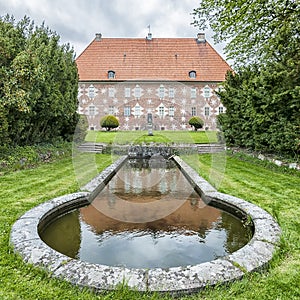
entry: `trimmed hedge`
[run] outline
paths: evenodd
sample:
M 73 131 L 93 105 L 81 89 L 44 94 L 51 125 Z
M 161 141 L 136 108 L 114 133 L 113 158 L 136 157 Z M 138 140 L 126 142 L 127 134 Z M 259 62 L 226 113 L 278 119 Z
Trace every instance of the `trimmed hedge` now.
M 100 126 L 104 128 L 106 128 L 107 131 L 111 131 L 109 130 L 119 127 L 119 122 L 117 118 L 115 116 L 111 115 L 107 115 L 103 117 L 102 117 L 100 121 Z
M 204 123 L 204 121 L 198 116 L 193 116 L 189 121 L 189 125 L 190 125 L 195 128 L 193 129 L 196 131 L 201 128 L 203 127 Z

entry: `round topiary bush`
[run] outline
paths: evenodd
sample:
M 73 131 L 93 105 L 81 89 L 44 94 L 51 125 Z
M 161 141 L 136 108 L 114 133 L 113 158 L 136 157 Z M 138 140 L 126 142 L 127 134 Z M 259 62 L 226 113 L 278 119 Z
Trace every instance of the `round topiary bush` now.
M 107 115 L 103 117 L 102 117 L 100 121 L 100 126 L 108 131 L 110 131 L 112 129 L 119 127 L 119 122 L 117 118 L 115 116 L 111 115 Z
M 197 116 L 193 116 L 189 121 L 189 125 L 190 125 L 195 128 L 193 129 L 196 131 L 201 128 L 203 127 L 204 123 L 204 122 L 201 118 Z

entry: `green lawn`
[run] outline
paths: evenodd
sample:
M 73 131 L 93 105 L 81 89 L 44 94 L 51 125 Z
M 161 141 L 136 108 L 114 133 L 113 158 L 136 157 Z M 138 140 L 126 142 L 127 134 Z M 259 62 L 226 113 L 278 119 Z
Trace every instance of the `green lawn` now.
M 111 131 L 107 132 L 103 131 L 89 131 L 86 137 L 86 141 L 93 142 L 103 143 L 124 144 L 128 144 L 133 143 L 137 144 L 142 142 L 149 143 L 153 142 L 156 143 L 174 143 L 178 144 L 183 143 L 195 143 L 199 144 L 208 143 L 216 143 L 217 139 L 216 132 L 214 131 L 154 131 L 152 136 L 148 136 L 148 131 Z
M 259 161 L 254 160 L 247 162 L 228 155 L 226 162 L 226 170 L 222 181 L 219 187 L 220 191 L 246 199 L 262 207 L 277 217 L 283 230 L 283 237 L 281 249 L 274 258 L 269 269 L 261 273 L 249 274 L 242 280 L 226 286 L 207 289 L 195 295 L 182 297 L 182 299 L 300 299 L 299 287 L 300 277 L 300 244 L 299 239 L 300 225 L 299 221 L 300 213 L 299 203 L 300 195 L 300 174 L 296 172 L 286 172 L 280 168 L 269 169 L 261 165 Z M 8 173 L 0 176 L 1 189 L 0 194 L 0 299 L 112 299 L 173 299 L 166 296 L 141 294 L 121 288 L 114 292 L 97 295 L 88 290 L 75 287 L 68 283 L 60 280 L 51 278 L 48 273 L 23 263 L 18 256 L 14 254 L 9 246 L 9 236 L 12 226 L 16 219 L 29 209 L 45 201 L 57 196 L 77 191 L 79 186 L 75 176 L 72 159 L 66 158 L 56 162 L 42 165 L 37 168 Z M 205 178 L 209 179 L 211 171 L 212 159 L 211 155 L 199 155 L 200 172 Z M 99 154 L 96 159 L 99 171 L 107 166 L 110 162 L 110 155 Z M 222 167 L 214 162 L 215 169 L 211 178 L 213 185 L 215 178 L 223 174 Z
M 234 283 L 228 288 L 222 287 L 215 291 L 211 291 L 204 293 L 206 298 L 219 299 L 300 299 L 300 290 L 299 286 L 300 278 L 300 209 L 299 205 L 300 197 L 300 172 L 287 170 L 270 164 L 266 167 L 262 166 L 265 164 L 257 159 L 249 158 L 245 161 L 238 159 L 234 156 L 227 156 L 226 161 L 226 170 L 222 181 L 219 187 L 219 191 L 243 198 L 263 208 L 277 218 L 283 231 L 283 237 L 281 249 L 274 258 L 268 271 L 261 274 L 257 273 L 251 274 L 241 281 Z M 211 155 L 199 155 L 200 165 L 200 174 L 205 178 L 214 184 L 215 179 L 211 180 L 208 178 L 216 178 L 219 176 L 210 176 L 211 172 Z M 218 173 L 218 166 L 215 162 L 215 172 Z M 219 175 L 222 177 L 223 170 L 221 166 Z M 213 159 L 217 160 L 217 155 L 215 154 Z

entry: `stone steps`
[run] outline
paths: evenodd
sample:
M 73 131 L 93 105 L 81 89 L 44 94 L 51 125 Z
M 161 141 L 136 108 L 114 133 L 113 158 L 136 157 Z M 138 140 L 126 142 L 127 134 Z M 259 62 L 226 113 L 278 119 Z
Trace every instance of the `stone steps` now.
M 87 142 L 88 143 L 84 143 L 78 146 L 78 150 L 83 152 L 98 153 L 103 153 L 103 147 L 104 149 L 105 145 L 99 143 Z
M 217 153 L 225 151 L 225 145 L 217 144 L 201 144 L 197 145 L 198 154 L 213 153 Z
M 221 152 L 225 150 L 225 145 L 215 144 L 198 144 L 200 145 L 196 145 L 197 152 L 200 154 L 211 153 L 217 153 Z M 105 144 L 89 142 L 82 144 L 78 146 L 78 150 L 83 152 L 98 153 L 102 153 L 106 146 Z M 179 146 L 177 147 L 182 149 L 183 145 Z M 184 147 L 189 147 L 185 144 Z

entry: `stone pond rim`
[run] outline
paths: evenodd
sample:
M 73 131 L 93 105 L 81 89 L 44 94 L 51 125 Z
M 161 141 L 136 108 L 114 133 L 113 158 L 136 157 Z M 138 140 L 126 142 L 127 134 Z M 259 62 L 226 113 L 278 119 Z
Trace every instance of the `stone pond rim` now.
M 239 217 L 247 215 L 254 225 L 254 233 L 252 239 L 244 247 L 229 255 L 209 262 L 183 267 L 174 267 L 166 269 L 159 268 L 151 269 L 138 269 L 122 267 L 112 267 L 105 265 L 93 264 L 70 258 L 52 249 L 42 241 L 38 233 L 41 226 L 45 226 L 50 219 L 76 208 L 89 204 L 90 197 L 99 192 L 116 172 L 127 158 L 123 156 L 97 176 L 84 187 L 85 192 L 70 194 L 53 199 L 33 208 L 20 217 L 13 225 L 10 236 L 10 242 L 15 252 L 21 255 L 24 261 L 47 270 L 54 277 L 64 279 L 78 286 L 90 288 L 96 291 L 112 290 L 125 282 L 130 288 L 143 292 L 168 292 L 172 294 L 187 294 L 195 292 L 207 286 L 213 286 L 217 284 L 226 283 L 242 278 L 246 273 L 263 269 L 273 257 L 274 253 L 279 247 L 279 243 L 281 232 L 280 228 L 271 215 L 261 208 L 242 199 L 218 192 L 206 181 L 202 178 L 178 156 L 174 156 L 173 159 L 203 200 L 211 205 L 229 212 Z

